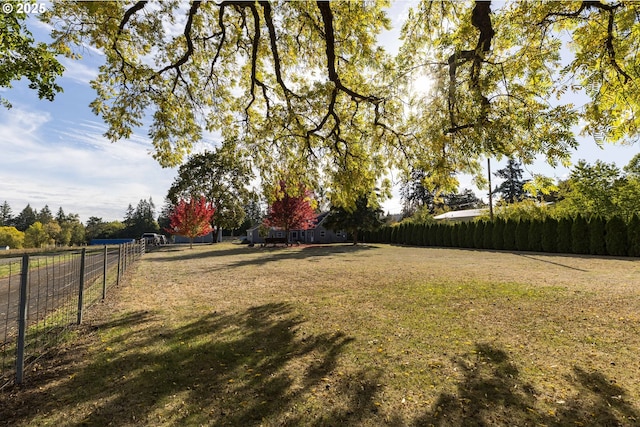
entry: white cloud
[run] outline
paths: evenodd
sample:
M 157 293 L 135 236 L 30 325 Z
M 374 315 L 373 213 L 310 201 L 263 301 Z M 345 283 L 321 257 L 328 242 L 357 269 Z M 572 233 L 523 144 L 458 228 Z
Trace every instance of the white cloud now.
M 139 137 L 111 144 L 102 134 L 106 128 L 101 123 L 86 121 L 77 123 L 53 123 L 50 116 L 41 112 L 14 108 L 0 118 L 0 150 L 3 154 L 0 160 L 0 201 L 7 200 L 16 215 L 28 203 L 40 210 L 46 203 L 53 211 L 61 206 L 68 213 L 78 213 L 84 222 L 91 216 L 97 216 L 107 220 L 121 220 L 129 203 L 135 206 L 139 200 L 152 197 L 159 209 L 175 174 L 175 170 L 163 169 L 148 154 L 150 143 L 144 138 Z

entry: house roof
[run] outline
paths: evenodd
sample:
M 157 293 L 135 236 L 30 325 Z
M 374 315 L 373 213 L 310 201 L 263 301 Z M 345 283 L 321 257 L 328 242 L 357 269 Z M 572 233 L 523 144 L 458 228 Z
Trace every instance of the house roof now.
M 443 220 L 447 221 L 464 220 L 472 219 L 484 215 L 487 211 L 486 207 L 482 209 L 473 209 L 454 211 L 447 212 L 433 217 L 436 220 Z

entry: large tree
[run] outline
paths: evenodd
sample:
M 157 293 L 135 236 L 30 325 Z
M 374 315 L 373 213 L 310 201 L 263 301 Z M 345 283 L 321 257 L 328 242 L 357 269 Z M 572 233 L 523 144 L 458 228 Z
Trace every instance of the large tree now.
M 208 202 L 204 196 L 198 197 L 193 197 L 188 200 L 180 199 L 173 209 L 169 217 L 170 225 L 165 231 L 173 235 L 180 235 L 190 238 L 190 248 L 192 248 L 194 238 L 206 235 L 213 231 L 211 220 L 215 212 L 215 208 Z
M 314 226 L 316 221 L 315 204 L 312 191 L 305 188 L 303 184 L 293 187 L 287 185 L 285 181 L 281 181 L 272 191 L 273 202 L 269 205 L 267 214 L 263 222 L 265 226 L 279 228 L 284 230 L 286 238 L 289 239 L 289 231 L 300 229 L 305 230 Z
M 355 197 L 392 167 L 411 165 L 431 172 L 431 180 L 448 190 L 456 185 L 452 172 L 480 173 L 479 160 L 483 155 L 518 157 L 529 163 L 541 152 L 553 163 L 566 160 L 577 143 L 572 127 L 583 121 L 583 131 L 599 140 L 622 141 L 640 136 L 640 70 L 637 66 L 639 6 L 636 2 L 567 1 L 563 2 L 514 1 L 503 3 L 422 0 L 409 15 L 403 30 L 404 44 L 395 63 L 376 46 L 376 36 L 390 24 L 383 11 L 388 2 L 318 1 L 314 2 L 240 1 L 203 2 L 174 0 L 163 2 L 55 2 L 47 18 L 55 29 L 53 36 L 60 44 L 91 44 L 104 51 L 106 61 L 93 85 L 98 95 L 91 107 L 109 126 L 107 134 L 113 140 L 129 136 L 150 118 L 149 132 L 155 147 L 154 156 L 164 165 L 177 165 L 206 131 L 218 131 L 250 148 L 265 180 L 273 182 L 283 169 L 315 181 L 323 178 L 341 204 L 354 206 Z M 408 89 L 421 74 L 432 82 L 430 93 L 421 97 Z M 590 98 L 584 106 L 573 105 L 569 93 L 582 91 Z M 565 48 L 573 49 L 572 57 L 560 57 Z
M 522 200 L 526 197 L 525 185 L 527 184 L 528 180 L 523 179 L 523 171 L 521 163 L 514 159 L 509 159 L 505 167 L 496 171 L 494 175 L 503 180 L 493 191 L 494 194 L 500 194 L 506 203 L 514 203 Z
M 367 231 L 372 231 L 380 227 L 383 223 L 382 217 L 384 212 L 379 206 L 375 194 L 359 196 L 355 204 L 355 208 L 348 209 L 340 206 L 332 206 L 329 215 L 325 221 L 325 226 L 330 229 L 336 230 L 344 230 L 348 232 L 352 235 L 354 245 L 358 244 L 359 233 Z
M 69 52 L 63 45 L 57 44 L 52 46 L 42 42 L 36 42 L 27 27 L 27 16 L 26 9 L 41 13 L 45 10 L 45 3 L 16 2 L 3 0 L 3 10 L 0 14 L 0 88 L 11 88 L 13 82 L 25 77 L 29 80 L 29 87 L 37 91 L 39 97 L 52 101 L 56 93 L 63 90 L 55 81 L 64 71 L 64 67 L 58 62 L 57 55 Z M 10 108 L 11 104 L 4 97 L 0 96 L 0 104 Z
M 238 228 L 243 222 L 245 215 L 245 207 L 249 202 L 250 195 L 248 184 L 254 176 L 251 167 L 248 156 L 245 152 L 237 148 L 237 143 L 228 141 L 213 151 L 207 151 L 191 156 L 188 161 L 179 168 L 178 174 L 168 192 L 167 198 L 174 204 L 181 198 L 188 198 L 194 195 L 203 195 L 216 209 L 212 222 L 218 227 L 231 230 Z

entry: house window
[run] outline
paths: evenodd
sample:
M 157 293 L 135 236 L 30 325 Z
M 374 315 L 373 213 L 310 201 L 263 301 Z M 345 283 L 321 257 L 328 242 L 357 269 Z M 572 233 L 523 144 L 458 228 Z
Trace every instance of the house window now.
M 321 232 L 320 230 L 320 237 L 323 238 L 324 238 L 326 233 L 323 229 Z
M 292 238 L 293 240 L 297 240 L 298 236 L 297 235 L 297 231 L 293 231 L 292 234 Z
M 278 238 L 280 238 L 284 237 L 284 232 L 280 231 L 279 230 L 276 234 L 277 239 Z

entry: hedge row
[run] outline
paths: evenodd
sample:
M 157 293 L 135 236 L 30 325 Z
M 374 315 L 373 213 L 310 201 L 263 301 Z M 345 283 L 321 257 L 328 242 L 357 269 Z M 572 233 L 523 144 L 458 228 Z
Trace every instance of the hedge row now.
M 425 246 L 528 251 L 556 253 L 605 255 L 640 257 L 640 216 L 636 215 L 628 223 L 617 216 L 607 220 L 597 217 L 587 219 L 581 216 L 574 218 L 517 221 L 497 219 L 493 221 L 481 221 L 461 223 L 446 223 L 422 224 L 402 223 L 398 225 L 385 226 L 376 231 L 365 233 L 365 242 Z

